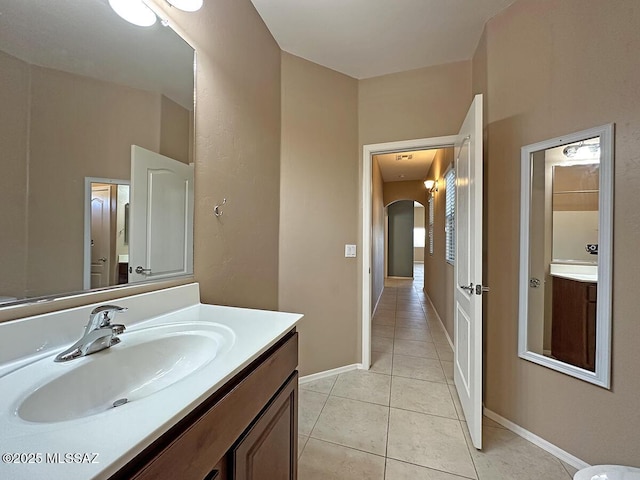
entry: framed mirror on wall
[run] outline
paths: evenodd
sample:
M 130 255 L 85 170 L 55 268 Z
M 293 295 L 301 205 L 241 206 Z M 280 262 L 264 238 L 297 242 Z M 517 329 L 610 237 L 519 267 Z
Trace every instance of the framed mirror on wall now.
M 613 123 L 522 147 L 521 152 L 521 214 L 519 328 L 519 357 L 606 388 L 610 388 L 613 194 Z
M 169 26 L 158 22 L 150 27 L 135 26 L 120 18 L 105 0 L 68 0 L 53 3 L 41 0 L 0 0 L 0 109 L 4 114 L 0 125 L 1 165 L 0 188 L 0 293 L 0 307 L 97 288 L 110 288 L 133 282 L 150 281 L 150 272 L 170 270 L 158 264 L 150 266 L 144 258 L 131 267 L 140 267 L 145 275 L 132 276 L 129 259 L 130 242 L 163 243 L 151 230 L 146 237 L 129 238 L 130 224 L 125 219 L 126 204 L 130 204 L 128 186 L 131 180 L 132 144 L 174 160 L 179 167 L 193 163 L 195 50 Z M 180 257 L 191 263 L 163 277 L 177 276 L 192 272 L 192 254 Z M 186 234 L 180 248 L 192 251 L 191 236 Z

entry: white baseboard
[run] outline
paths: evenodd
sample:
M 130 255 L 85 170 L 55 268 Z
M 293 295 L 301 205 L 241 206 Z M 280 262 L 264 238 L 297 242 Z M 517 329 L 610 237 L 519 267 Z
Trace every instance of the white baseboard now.
M 425 296 L 436 315 L 437 320 L 438 320 L 444 332 L 449 344 L 451 348 L 451 349 L 455 351 L 454 345 L 450 337 L 448 332 L 445 327 L 443 322 L 436 309 L 432 301 L 429 296 L 426 292 L 424 292 Z
M 575 468 L 581 469 L 591 466 L 585 462 L 544 439 L 538 436 L 518 425 L 510 421 L 485 407 L 484 409 L 484 413 L 487 417 L 534 444 Z
M 384 286 L 383 285 L 383 289 L 377 299 L 374 307 L 371 313 L 371 314 L 372 319 L 377 310 L 382 294 L 384 290 Z
M 299 384 L 303 384 L 318 380 L 339 374 L 358 369 L 364 369 L 363 364 L 359 363 L 344 366 L 333 369 L 320 372 L 305 376 L 299 378 Z

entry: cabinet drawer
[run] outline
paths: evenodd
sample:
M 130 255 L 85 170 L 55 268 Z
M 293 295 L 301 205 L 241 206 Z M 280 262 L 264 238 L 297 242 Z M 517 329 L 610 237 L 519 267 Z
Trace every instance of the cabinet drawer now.
M 127 475 L 127 467 L 111 478 L 116 479 L 132 478 L 136 480 L 159 480 L 163 479 L 204 480 L 256 417 L 264 408 L 296 369 L 298 361 L 298 333 L 290 332 L 275 349 L 268 352 L 253 363 L 230 382 L 233 386 L 219 399 L 215 394 L 175 427 L 187 424 L 180 433 L 172 429 L 155 442 L 165 446 L 160 450 L 152 451 L 155 444 L 150 447 L 150 451 L 141 453 L 140 467 L 133 469 L 134 475 Z

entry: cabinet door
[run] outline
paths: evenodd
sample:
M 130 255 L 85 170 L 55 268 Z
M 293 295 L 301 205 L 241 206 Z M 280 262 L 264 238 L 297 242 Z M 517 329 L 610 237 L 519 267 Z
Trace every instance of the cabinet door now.
M 249 429 L 242 436 L 232 451 L 232 480 L 297 480 L 297 415 L 298 393 L 298 375 L 296 371 L 282 389 Z

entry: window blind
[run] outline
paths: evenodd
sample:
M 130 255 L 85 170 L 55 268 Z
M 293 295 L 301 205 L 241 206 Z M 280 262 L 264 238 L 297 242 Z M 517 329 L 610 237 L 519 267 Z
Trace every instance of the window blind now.
M 445 240 L 446 244 L 445 249 L 445 258 L 447 262 L 453 264 L 455 260 L 455 177 L 455 169 L 449 169 L 445 175 L 445 220 Z

